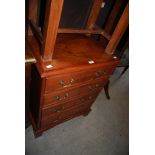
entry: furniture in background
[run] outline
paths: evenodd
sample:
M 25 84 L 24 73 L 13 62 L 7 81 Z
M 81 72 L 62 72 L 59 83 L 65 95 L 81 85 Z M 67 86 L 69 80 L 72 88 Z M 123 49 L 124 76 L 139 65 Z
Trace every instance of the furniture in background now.
M 30 12 L 33 10 L 29 9 L 29 23 L 30 28 L 26 38 L 29 49 L 26 50 L 33 53 L 37 61 L 36 64 L 32 64 L 30 92 L 30 117 L 34 133 L 36 137 L 41 135 L 46 130 L 73 118 L 82 115 L 86 116 L 91 110 L 91 106 L 102 89 L 103 88 L 107 89 L 109 78 L 121 60 L 114 55 L 113 55 L 119 42 L 128 26 L 128 3 L 125 7 L 112 35 L 108 34 L 107 32 L 96 25 L 96 21 L 100 11 L 103 1 L 104 0 L 93 0 L 91 8 L 89 12 L 90 14 L 87 19 L 88 19 L 84 27 L 79 29 L 59 27 L 64 0 L 47 0 L 46 3 L 45 15 L 43 27 L 39 26 L 36 19 Z M 94 34 L 100 34 L 109 42 L 105 48 L 102 41 L 98 41 L 90 36 Z M 29 4 L 29 8 L 32 8 L 34 5 L 33 1 Z M 36 2 L 34 6 L 37 6 Z
M 117 56 L 119 57 L 121 61 L 119 65 L 118 66 L 118 67 L 122 67 L 124 68 L 120 76 L 121 77 L 126 71 L 129 67 L 129 30 L 128 28 L 124 35 L 122 39 L 122 41 L 118 47 L 118 51 L 120 52 L 117 52 Z
M 30 109 L 29 111 L 30 103 L 30 88 L 31 72 L 31 65 L 34 63 L 36 63 L 36 60 L 26 45 L 25 61 L 25 126 L 26 128 L 30 125 L 29 114 Z
M 120 75 L 120 77 L 128 70 L 129 66 L 129 50 L 127 47 L 124 51 L 123 55 L 121 57 L 121 61 L 119 65 L 116 67 L 123 67 L 124 68 Z

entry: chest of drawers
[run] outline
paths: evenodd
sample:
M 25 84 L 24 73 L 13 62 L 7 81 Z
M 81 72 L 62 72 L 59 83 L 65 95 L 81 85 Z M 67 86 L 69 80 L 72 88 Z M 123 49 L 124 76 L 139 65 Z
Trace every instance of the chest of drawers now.
M 114 56 L 117 46 L 128 26 L 128 10 L 129 6 L 127 3 L 122 14 L 112 34 L 108 33 L 97 25 L 97 20 L 100 14 L 101 7 L 103 3 L 103 0 L 94 0 L 90 5 L 85 23 L 81 28 L 65 28 L 60 26 L 60 21 L 62 16 L 64 0 L 47 0 L 45 8 L 43 26 L 39 25 L 37 20 L 41 17 L 34 17 L 31 11 L 29 11 L 28 24 L 30 28 L 26 39 L 30 48 L 29 49 L 33 54 L 37 60 L 36 64 L 32 66 L 30 93 L 30 117 L 34 132 L 36 136 L 41 135 L 44 131 L 68 120 L 81 115 L 86 116 L 91 110 L 91 106 L 100 92 L 107 84 L 111 75 L 115 69 L 119 62 L 118 58 Z M 97 40 L 91 35 L 98 35 L 103 37 L 105 42 L 103 42 L 103 39 Z M 29 8 L 33 8 L 32 2 L 30 0 Z M 35 15 L 42 15 L 38 12 L 35 12 Z M 40 8 L 35 7 L 35 10 L 40 10 Z M 40 6 L 36 2 L 36 6 Z M 30 35 L 32 30 L 33 35 Z
M 44 131 L 55 126 L 73 118 L 82 115 L 86 116 L 91 110 L 91 106 L 100 92 L 108 82 L 110 76 L 113 72 L 115 68 L 119 61 L 120 60 L 114 60 L 113 63 L 100 64 L 96 67 L 95 65 L 87 65 L 84 67 L 75 67 L 74 71 L 69 69 L 65 73 L 62 68 L 56 71 L 50 72 L 45 76 L 42 77 L 38 71 L 36 64 L 32 66 L 31 90 L 31 119 L 35 135 L 38 136 Z

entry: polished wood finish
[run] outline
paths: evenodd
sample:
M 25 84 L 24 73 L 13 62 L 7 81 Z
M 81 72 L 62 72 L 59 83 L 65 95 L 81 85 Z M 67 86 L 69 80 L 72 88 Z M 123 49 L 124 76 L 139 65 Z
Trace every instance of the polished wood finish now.
M 96 40 L 82 35 L 68 35 L 60 34 L 57 36 L 57 40 L 55 45 L 55 49 L 52 62 L 46 63 L 41 61 L 40 51 L 37 42 L 34 37 L 29 37 L 28 40 L 29 43 L 38 62 L 37 65 L 38 70 L 42 76 L 46 76 L 51 73 L 45 71 L 54 71 L 56 72 L 52 72 L 53 76 L 58 71 L 62 73 L 62 74 L 67 73 L 68 73 L 67 70 L 74 70 L 85 66 L 88 70 L 89 66 L 88 60 L 92 60 L 94 61 L 93 68 L 95 67 L 99 67 L 101 63 L 110 63 L 114 65 L 117 63 L 117 59 L 115 59 L 110 55 L 109 55 L 104 52 L 105 50 L 103 45 L 102 42 Z M 48 65 L 52 65 L 53 67 L 49 69 L 45 67 Z M 62 69 L 63 65 L 64 70 L 59 70 Z
M 52 58 L 53 53 L 56 39 L 57 35 L 58 28 L 61 14 L 62 10 L 63 2 L 63 0 L 47 0 L 46 9 L 45 19 L 44 24 L 43 35 L 43 39 L 42 56 L 44 61 L 50 61 Z

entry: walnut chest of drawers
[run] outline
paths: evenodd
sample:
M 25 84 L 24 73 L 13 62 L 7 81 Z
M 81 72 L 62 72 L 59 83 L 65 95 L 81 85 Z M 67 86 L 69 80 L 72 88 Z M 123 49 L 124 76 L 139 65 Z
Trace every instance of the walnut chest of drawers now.
M 106 55 L 102 57 L 102 61 L 98 61 L 99 58 L 94 59 L 94 63 L 92 64 L 89 63 L 89 60 L 86 59 L 84 63 L 73 65 L 70 59 L 66 62 L 63 60 L 59 62 L 59 61 L 55 64 L 53 60 L 53 68 L 49 70 L 45 71 L 40 70 L 41 66 L 38 62 L 32 66 L 31 90 L 30 96 L 31 100 L 30 110 L 31 112 L 30 116 L 35 135 L 38 136 L 44 131 L 55 126 L 73 118 L 82 115 L 86 116 L 91 110 L 91 106 L 100 92 L 107 83 L 111 74 L 112 74 L 116 67 L 119 62 L 119 60 L 110 55 Z M 33 49 L 35 42 L 33 39 L 29 39 Z M 63 67 L 59 67 L 60 63 L 62 64 L 63 61 Z

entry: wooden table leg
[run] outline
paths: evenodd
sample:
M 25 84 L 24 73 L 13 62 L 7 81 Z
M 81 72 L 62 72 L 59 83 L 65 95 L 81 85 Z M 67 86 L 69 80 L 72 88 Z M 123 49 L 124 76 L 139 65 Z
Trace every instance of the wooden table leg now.
M 129 65 L 125 66 L 125 67 L 120 76 L 122 76 L 126 71 L 129 67 Z
M 110 84 L 109 80 L 104 87 L 105 93 L 108 100 L 110 100 L 109 89 L 109 82 Z

